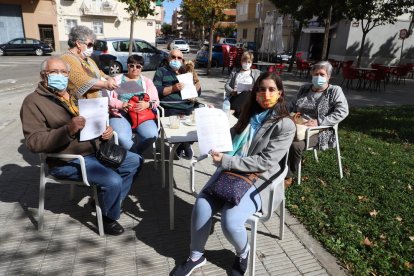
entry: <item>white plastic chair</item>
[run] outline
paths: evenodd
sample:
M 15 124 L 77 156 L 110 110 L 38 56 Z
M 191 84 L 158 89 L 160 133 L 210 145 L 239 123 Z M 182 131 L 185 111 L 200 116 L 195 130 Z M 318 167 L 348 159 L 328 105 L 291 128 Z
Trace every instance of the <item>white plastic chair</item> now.
M 280 218 L 279 233 L 279 239 L 282 240 L 284 235 L 285 206 L 285 195 L 284 180 L 288 172 L 287 159 L 288 161 L 288 151 L 280 162 L 281 166 L 281 170 L 273 178 L 271 185 L 269 196 L 269 202 L 271 202 L 268 207 L 269 208 L 266 216 L 263 216 L 263 212 L 258 212 L 247 219 L 246 223 L 251 225 L 251 230 L 250 247 L 249 270 L 249 275 L 254 276 L 255 272 L 256 243 L 258 223 L 269 221 L 273 214 L 276 209 L 275 206 L 279 205 Z M 190 188 L 194 196 L 198 196 L 194 186 L 194 171 L 196 163 L 208 157 L 208 155 L 203 155 L 196 160 L 192 160 L 190 168 Z
M 103 222 L 102 217 L 102 213 L 100 205 L 97 194 L 97 190 L 96 185 L 90 185 L 88 181 L 86 172 L 84 156 L 72 154 L 56 154 L 52 153 L 48 154 L 44 153 L 40 153 L 40 180 L 39 197 L 38 220 L 38 231 L 43 231 L 44 225 L 44 209 L 45 189 L 46 183 L 59 184 L 70 184 L 70 200 L 74 199 L 73 198 L 75 185 L 84 185 L 93 188 L 93 196 L 95 200 L 96 212 L 96 218 L 97 216 L 99 235 L 104 236 Z M 48 174 L 47 169 L 46 158 L 48 157 L 64 159 L 78 159 L 80 162 L 81 171 L 82 175 L 82 180 L 76 181 L 68 180 L 64 180 L 58 179 Z M 117 145 L 118 143 L 118 137 L 116 132 L 112 132 L 114 133 L 114 140 Z
M 160 117 L 164 117 L 164 108 L 163 108 L 160 106 L 158 106 L 156 110 L 157 112 L 157 121 L 158 137 L 158 139 L 161 132 L 161 126 Z M 156 139 L 153 144 L 153 153 L 154 165 L 154 169 L 157 169 L 157 164 L 158 160 L 157 155 L 157 139 Z
M 341 158 L 340 149 L 338 130 L 338 124 L 337 124 L 333 126 L 326 126 L 310 127 L 306 130 L 305 143 L 305 150 L 313 150 L 314 156 L 317 162 L 319 162 L 318 157 L 317 150 L 318 152 L 318 144 L 314 147 L 309 147 L 309 143 L 310 133 L 313 130 L 317 130 L 332 129 L 336 138 L 336 143 L 337 159 L 339 170 L 340 178 L 342 179 L 343 178 L 343 174 Z M 298 167 L 298 184 L 301 184 L 301 166 L 302 160 L 300 160 Z

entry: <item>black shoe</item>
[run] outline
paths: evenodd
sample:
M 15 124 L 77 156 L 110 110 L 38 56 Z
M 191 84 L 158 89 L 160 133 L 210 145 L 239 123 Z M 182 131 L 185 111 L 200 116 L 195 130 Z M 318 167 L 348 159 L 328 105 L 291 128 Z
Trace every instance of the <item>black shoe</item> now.
M 124 233 L 124 228 L 115 220 L 110 219 L 106 217 L 103 217 L 103 222 L 104 232 L 107 234 L 116 236 L 121 234 Z
M 177 267 L 177 268 L 173 275 L 176 276 L 189 276 L 195 269 L 200 267 L 204 265 L 206 262 L 206 258 L 203 256 L 201 256 L 198 260 L 194 262 L 189 258 L 183 263 Z
M 232 269 L 232 275 L 235 276 L 244 275 L 247 270 L 249 253 L 248 253 L 245 259 L 237 256 L 236 257 L 233 264 Z
M 184 143 L 183 152 L 184 154 L 181 156 L 185 159 L 190 160 L 193 158 L 193 150 L 191 144 L 187 143 L 185 145 Z

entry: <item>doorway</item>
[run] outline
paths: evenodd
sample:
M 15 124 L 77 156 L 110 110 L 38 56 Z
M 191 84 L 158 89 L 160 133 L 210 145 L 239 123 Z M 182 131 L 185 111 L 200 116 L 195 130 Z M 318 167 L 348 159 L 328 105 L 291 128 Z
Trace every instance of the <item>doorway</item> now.
M 42 41 L 50 44 L 55 51 L 55 42 L 53 32 L 53 26 L 51 25 L 39 25 L 39 29 L 40 39 Z

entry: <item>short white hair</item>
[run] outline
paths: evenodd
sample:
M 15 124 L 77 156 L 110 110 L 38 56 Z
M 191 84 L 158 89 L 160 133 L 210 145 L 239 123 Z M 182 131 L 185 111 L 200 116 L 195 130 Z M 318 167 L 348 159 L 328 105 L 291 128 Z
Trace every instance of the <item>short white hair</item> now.
M 71 68 L 69 64 L 62 59 L 61 58 L 52 56 L 53 57 L 49 57 L 44 60 L 41 64 L 41 69 L 40 67 L 41 72 L 45 71 L 47 66 L 49 62 L 50 61 L 54 60 L 58 60 L 64 63 L 68 72 L 69 72 Z
M 329 77 L 331 76 L 333 69 L 333 68 L 330 62 L 328 61 L 321 61 L 312 66 L 311 73 L 310 71 L 311 75 L 317 70 L 320 69 L 324 69 Z

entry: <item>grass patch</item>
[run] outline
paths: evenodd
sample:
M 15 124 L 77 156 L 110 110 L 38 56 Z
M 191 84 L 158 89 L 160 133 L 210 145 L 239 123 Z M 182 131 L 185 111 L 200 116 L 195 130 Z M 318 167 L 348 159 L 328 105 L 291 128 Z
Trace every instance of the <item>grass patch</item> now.
M 414 135 L 414 106 L 403 106 L 401 107 L 375 107 L 351 109 L 349 117 L 340 125 L 340 142 L 344 173 L 344 178 L 340 181 L 335 151 L 320 152 L 319 164 L 313 159 L 311 151 L 305 152 L 302 172 L 304 180 L 301 185 L 295 185 L 287 190 L 287 207 L 328 250 L 335 255 L 353 275 L 414 275 L 414 151 L 413 147 Z

